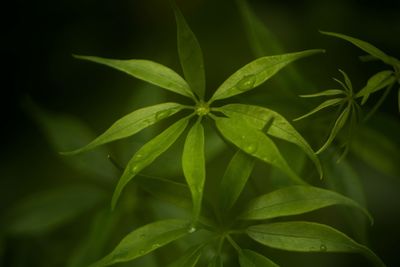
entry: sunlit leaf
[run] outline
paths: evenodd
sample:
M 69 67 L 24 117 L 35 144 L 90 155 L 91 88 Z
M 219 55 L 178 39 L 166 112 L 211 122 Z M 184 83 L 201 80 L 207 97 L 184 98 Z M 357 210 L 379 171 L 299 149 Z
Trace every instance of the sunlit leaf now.
M 69 115 L 52 113 L 39 107 L 32 101 L 29 99 L 22 103 L 29 113 L 40 126 L 55 152 L 64 151 L 77 147 L 85 145 L 95 138 L 95 137 L 91 130 L 79 119 Z M 115 177 L 115 170 L 112 165 L 108 163 L 108 153 L 106 149 L 102 148 L 91 152 L 79 155 L 75 157 L 63 157 L 69 166 L 97 180 L 101 180 L 114 181 L 110 179 Z
M 300 97 L 307 98 L 323 96 L 343 95 L 346 93 L 342 90 L 336 89 L 330 89 L 328 90 L 327 90 L 317 93 L 314 94 L 300 95 Z
M 280 266 L 276 264 L 269 259 L 262 255 L 254 251 L 248 249 L 244 249 L 239 252 L 239 259 L 240 267 L 278 267 Z
M 334 106 L 339 104 L 339 103 L 343 101 L 343 99 L 341 98 L 337 98 L 333 99 L 330 99 L 325 101 L 321 104 L 306 114 L 299 117 L 293 120 L 296 121 L 297 121 L 305 118 L 319 111 L 328 107 Z
M 256 220 L 269 219 L 284 216 L 301 214 L 322 208 L 334 205 L 343 205 L 358 209 L 368 216 L 372 224 L 372 218 L 368 211 L 353 200 L 337 193 L 336 192 L 309 186 L 290 186 L 261 196 L 251 201 L 240 217 L 241 219 Z
M 174 3 L 173 5 L 177 26 L 177 39 L 179 56 L 182 68 L 186 79 L 191 89 L 201 98 L 199 99 L 204 99 L 205 87 L 205 76 L 203 58 L 202 51 L 196 37 L 192 31 L 189 27 L 185 19 L 179 9 L 178 9 Z
M 267 124 L 270 126 L 266 129 L 267 134 L 286 141 L 294 144 L 301 148 L 314 163 L 321 177 L 322 177 L 322 171 L 320 163 L 313 150 L 307 142 L 286 119 L 278 113 L 266 108 L 257 106 L 240 104 L 230 104 L 217 109 L 229 117 L 241 117 L 253 126 L 253 127 L 263 131 Z
M 254 127 L 247 121 L 237 117 L 227 118 L 223 118 L 215 117 L 216 126 L 221 133 L 225 138 L 243 151 L 252 156 L 257 158 L 278 168 L 290 177 L 294 183 L 303 184 L 305 183 L 290 167 L 282 156 L 277 147 L 269 137 L 261 131 Z
M 189 117 L 186 117 L 176 122 L 165 130 L 160 134 L 152 139 L 140 148 L 131 159 L 128 163 L 117 185 L 113 195 L 112 202 L 112 208 L 114 208 L 119 197 L 123 189 L 129 181 L 133 179 L 138 173 L 153 162 L 157 158 L 163 153 L 175 142 L 185 129 L 188 123 Z
M 72 155 L 87 151 L 92 149 L 100 145 L 107 143 L 133 135 L 145 128 L 146 128 L 161 120 L 170 116 L 182 110 L 183 106 L 177 103 L 164 103 L 139 109 L 123 117 L 115 122 L 111 127 L 98 137 L 90 143 L 83 147 L 79 149 L 69 152 L 64 152 L 61 154 L 68 155 Z
M 386 87 L 397 80 L 396 79 L 393 75 L 392 77 L 393 71 L 389 70 L 385 70 L 377 73 L 370 78 L 367 82 L 367 83 L 356 95 L 356 97 L 363 97 L 362 102 L 363 105 L 367 100 L 370 94 Z
M 378 266 L 386 266 L 370 249 L 356 242 L 341 232 L 326 225 L 308 222 L 281 222 L 279 223 L 274 223 L 251 226 L 247 229 L 247 233 L 251 238 L 260 243 L 273 248 L 291 251 L 306 252 L 346 252 L 361 253 L 363 254 Z
M 182 157 L 182 164 L 184 175 L 189 186 L 192 195 L 193 205 L 193 220 L 197 221 L 201 211 L 201 208 L 203 193 L 205 178 L 205 167 L 204 144 L 204 130 L 202 125 L 199 119 L 193 126 L 190 130 L 187 136 L 184 146 Z
M 170 267 L 193 267 L 196 265 L 200 258 L 203 246 L 204 245 L 195 245 L 187 250 L 182 256 L 167 266 Z
M 335 122 L 335 123 L 326 142 L 324 144 L 316 153 L 318 154 L 325 150 L 332 142 L 337 135 L 340 130 L 342 129 L 346 122 L 349 116 L 350 112 L 350 107 L 346 107 L 339 116 Z
M 220 188 L 220 195 L 221 210 L 225 212 L 231 208 L 239 197 L 249 178 L 254 166 L 254 158 L 239 150 L 235 154 L 232 158 L 227 168 L 221 181 Z
M 328 35 L 342 39 L 343 39 L 349 42 L 375 57 L 390 65 L 394 64 L 394 59 L 386 54 L 382 51 L 371 44 L 367 42 L 360 40 L 356 38 L 352 37 L 342 34 L 330 32 L 320 31 L 323 34 Z
M 165 66 L 155 62 L 149 60 L 135 59 L 126 60 L 110 59 L 91 56 L 87 56 L 75 55 L 76 58 L 94 62 L 108 66 L 116 69 L 126 73 L 134 77 L 147 82 L 158 86 L 165 89 L 187 97 L 194 98 L 194 96 L 189 86 L 186 81 L 173 70 Z
M 210 102 L 217 100 L 226 98 L 243 93 L 252 89 L 263 83 L 287 65 L 298 59 L 323 52 L 325 51 L 316 49 L 314 50 L 308 50 L 300 52 L 271 56 L 261 57 L 249 63 L 237 71 L 232 75 L 219 87 L 211 98 Z
M 10 210 L 6 220 L 5 232 L 12 234 L 39 234 L 50 231 L 64 224 L 69 222 L 78 216 L 86 212 L 105 199 L 106 195 L 104 191 L 92 186 L 76 185 L 74 186 L 65 186 L 34 194 L 22 200 L 18 203 Z
M 154 222 L 141 227 L 135 230 L 126 236 L 121 241 L 112 252 L 100 260 L 89 266 L 92 267 L 108 266 L 120 262 L 124 262 L 132 260 L 145 255 L 167 244 L 184 236 L 189 233 L 189 222 L 184 220 L 172 219 L 165 220 Z

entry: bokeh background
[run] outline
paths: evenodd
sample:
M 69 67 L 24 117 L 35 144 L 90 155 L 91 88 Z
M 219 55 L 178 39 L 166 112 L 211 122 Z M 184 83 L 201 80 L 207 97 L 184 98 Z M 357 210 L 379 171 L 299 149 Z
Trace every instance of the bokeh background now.
M 132 152 L 128 148 L 135 149 L 157 130 L 149 130 L 133 139 L 111 146 L 110 152 L 98 152 L 102 168 L 83 170 L 56 153 L 61 144 L 54 135 L 64 135 L 69 144 L 65 149 L 74 148 L 86 135 L 74 143 L 71 137 L 74 133 L 59 115 L 63 113 L 78 119 L 95 134 L 101 133 L 115 120 L 134 109 L 169 99 L 180 101 L 184 99 L 105 67 L 73 59 L 72 54 L 94 55 L 113 58 L 141 58 L 154 60 L 180 71 L 176 45 L 175 21 L 167 0 L 128 1 L 103 1 L 85 0 L 33 1 L 19 0 L 10 4 L 11 8 L 3 11 L 12 14 L 3 44 L 6 61 L 1 111 L 3 136 L 0 187 L 0 217 L 1 221 L 0 266 L 79 266 L 79 251 L 85 251 L 79 238 L 93 229 L 92 218 L 99 215 L 89 209 L 66 224 L 60 222 L 55 228 L 10 235 L 6 234 L 8 218 L 17 204 L 36 193 L 77 184 L 96 184 L 105 192 L 105 196 L 95 193 L 91 196 L 82 195 L 82 201 L 98 203 L 92 199 L 105 198 L 108 202 L 117 177 L 117 169 L 104 157 L 111 153 L 120 165 L 124 165 Z M 297 94 L 314 92 L 336 86 L 330 77 L 339 77 L 338 68 L 345 70 L 352 79 L 355 88 L 362 88 L 369 76 L 384 68 L 380 62 L 361 63 L 357 57 L 364 53 L 346 42 L 319 34 L 318 30 L 341 32 L 370 42 L 390 55 L 400 59 L 400 1 L 371 1 L 339 0 L 335 1 L 247 1 L 272 33 L 285 53 L 313 48 L 325 48 L 328 52 L 294 64 L 306 83 L 294 88 L 280 88 L 275 80 L 267 83 L 261 89 L 235 100 L 272 107 L 291 119 L 304 113 L 318 103 L 297 98 Z M 373 147 L 360 159 L 349 154 L 349 160 L 355 168 L 365 191 L 367 206 L 377 221 L 367 230 L 370 247 L 390 266 L 398 264 L 400 211 L 399 141 L 400 131 L 397 103 L 397 91 L 394 89 L 370 124 L 375 131 L 360 141 L 359 146 Z M 205 60 L 208 96 L 234 71 L 254 58 L 235 1 L 192 0 L 188 1 L 177 1 L 202 46 Z M 339 266 L 344 259 L 364 267 L 365 262 L 357 256 L 309 256 L 272 251 L 276 261 L 284 266 L 296 266 L 299 260 L 314 266 Z M 135 218 L 140 214 L 149 218 L 148 211 L 138 209 L 134 212 L 122 211 L 123 218 L 116 228 L 109 227 L 110 236 L 115 235 L 113 245 L 126 230 L 140 224 Z M 297 125 L 315 148 L 321 144 L 320 132 L 312 133 L 305 122 Z M 177 169 L 173 155 L 179 147 L 158 163 L 173 173 Z M 320 125 L 326 132 L 332 117 L 307 122 Z M 320 221 L 339 220 L 327 212 L 315 215 Z M 125 266 L 158 266 L 151 259 Z M 126 200 L 126 208 L 135 207 L 136 198 Z M 210 174 L 222 172 L 210 162 Z M 57 131 L 49 130 L 45 125 L 58 123 Z M 105 244 L 99 252 L 113 246 Z M 69 259 L 75 254 L 76 263 Z M 101 178 L 94 178 L 96 170 Z M 366 106 L 375 103 L 373 98 Z

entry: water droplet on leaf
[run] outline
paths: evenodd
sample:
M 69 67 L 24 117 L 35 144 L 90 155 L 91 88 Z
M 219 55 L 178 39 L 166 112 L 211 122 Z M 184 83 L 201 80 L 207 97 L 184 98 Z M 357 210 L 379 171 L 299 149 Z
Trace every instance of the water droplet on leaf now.
M 322 252 L 326 252 L 327 250 L 327 249 L 326 245 L 322 244 L 320 246 L 320 251 Z
M 145 250 L 140 250 L 139 253 L 140 255 L 144 255 L 145 254 Z
M 156 116 L 156 120 L 161 120 L 169 116 L 172 112 L 171 110 L 163 110 L 165 111 L 161 111 L 157 112 L 155 116 Z
M 160 244 L 157 243 L 152 245 L 152 249 L 156 249 L 160 247 Z
M 192 226 L 192 227 L 189 228 L 188 233 L 194 233 L 197 229 L 196 228 Z
M 248 75 L 246 76 L 245 76 L 238 82 L 236 86 L 237 86 L 238 90 L 245 91 L 253 88 L 256 80 L 256 76 L 254 75 Z
M 251 154 L 252 153 L 253 153 L 257 150 L 257 146 L 253 144 L 248 145 L 245 149 L 246 151 L 246 152 Z

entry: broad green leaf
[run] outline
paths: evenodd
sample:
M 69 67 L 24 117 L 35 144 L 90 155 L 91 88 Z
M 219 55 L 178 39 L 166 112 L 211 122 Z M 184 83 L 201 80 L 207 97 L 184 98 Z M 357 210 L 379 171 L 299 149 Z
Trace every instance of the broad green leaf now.
M 205 167 L 204 144 L 204 129 L 199 119 L 193 126 L 190 130 L 187 136 L 184 146 L 182 157 L 182 162 L 183 172 L 190 189 L 192 195 L 193 207 L 193 220 L 195 223 L 198 219 L 201 211 L 202 200 L 205 180 Z
M 128 163 L 117 185 L 112 198 L 112 208 L 114 208 L 119 197 L 123 189 L 129 181 L 133 179 L 139 172 L 149 165 L 158 157 L 163 153 L 175 142 L 185 129 L 188 123 L 189 117 L 185 117 L 172 125 L 157 136 L 149 141 L 138 150 Z
M 332 142 L 337 135 L 340 130 L 342 129 L 346 122 L 349 116 L 351 107 L 346 107 L 339 116 L 335 122 L 335 123 L 327 140 L 324 144 L 316 153 L 318 154 L 324 151 Z
M 269 219 L 283 216 L 296 215 L 316 210 L 322 208 L 334 205 L 342 205 L 352 207 L 360 210 L 373 222 L 372 218 L 368 211 L 353 200 L 337 193 L 336 192 L 309 186 L 292 186 L 274 191 L 268 194 L 263 195 L 252 200 L 240 217 L 241 219 L 252 220 L 258 220 Z
M 231 208 L 239 197 L 249 178 L 253 169 L 255 160 L 250 156 L 240 150 L 238 150 L 232 158 L 227 168 L 221 181 L 220 188 L 220 195 L 221 210 L 225 212 Z
M 266 224 L 251 226 L 247 229 L 247 233 L 251 238 L 260 243 L 273 248 L 291 251 L 306 252 L 343 252 L 362 253 L 373 262 L 377 266 L 385 267 L 385 264 L 370 250 L 366 247 L 357 243 L 343 233 L 326 225 L 308 222 L 282 222 L 278 223 Z
M 299 59 L 305 57 L 319 53 L 324 52 L 324 50 L 313 49 L 315 50 L 308 50 L 300 52 L 272 56 L 262 57 L 249 63 L 237 71 L 226 80 L 216 91 L 210 100 L 210 103 L 216 100 L 227 98 L 235 95 L 243 93 L 252 89 L 263 83 L 283 68 L 294 61 Z
M 78 216 L 86 212 L 105 199 L 106 195 L 104 191 L 92 186 L 77 185 L 73 186 L 66 186 L 34 194 L 22 200 L 13 207 L 6 218 L 5 232 L 11 234 L 41 234 L 52 230 L 62 225 L 71 221 Z
M 358 47 L 373 56 L 380 59 L 381 60 L 387 64 L 391 65 L 394 64 L 395 60 L 376 47 L 367 42 L 360 40 L 356 38 L 352 37 L 342 34 L 330 32 L 320 31 L 323 34 L 339 38 L 347 41 Z
M 321 165 L 313 150 L 307 142 L 286 119 L 278 113 L 266 108 L 257 106 L 240 104 L 230 104 L 217 109 L 229 117 L 241 117 L 253 126 L 253 127 L 263 131 L 267 124 L 271 125 L 266 129 L 267 134 L 294 144 L 301 148 L 314 163 L 321 177 L 322 177 L 322 170 Z
M 189 222 L 184 220 L 174 219 L 165 220 L 154 222 L 141 227 L 135 230 L 122 239 L 122 240 L 111 253 L 89 266 L 92 267 L 108 266 L 120 262 L 124 262 L 132 260 L 145 255 L 171 242 L 181 238 L 189 233 Z
M 328 90 L 327 90 L 317 93 L 314 94 L 300 95 L 300 97 L 307 98 L 323 96 L 343 95 L 345 95 L 345 92 L 343 90 L 335 89 L 330 89 Z
M 239 262 L 241 267 L 278 267 L 280 266 L 276 264 L 269 259 L 262 255 L 254 251 L 248 249 L 244 249 L 239 252 Z
M 216 255 L 209 263 L 207 266 L 210 267 L 223 267 L 223 261 L 221 256 L 220 255 Z
M 167 266 L 170 267 L 193 267 L 196 265 L 200 258 L 202 251 L 203 245 L 195 245 L 187 250 L 182 256 Z
M 139 109 L 125 116 L 118 120 L 107 130 L 90 143 L 83 147 L 79 149 L 69 152 L 64 152 L 60 154 L 67 155 L 72 155 L 84 152 L 92 149 L 100 145 L 107 143 L 133 135 L 145 128 L 146 128 L 161 120 L 170 116 L 182 110 L 183 106 L 177 103 L 164 103 Z
M 280 169 L 292 179 L 294 183 L 301 184 L 305 183 L 290 167 L 282 156 L 278 149 L 271 139 L 261 131 L 254 127 L 247 121 L 238 117 L 224 118 L 215 117 L 216 126 L 222 135 L 230 142 L 248 154 L 274 166 Z
M 186 81 L 173 70 L 165 66 L 155 62 L 148 60 L 137 59 L 125 60 L 110 59 L 91 56 L 87 56 L 75 55 L 76 58 L 93 62 L 105 65 L 116 69 L 126 73 L 134 77 L 173 92 L 190 98 L 194 99 L 194 96 L 189 86 Z
M 328 107 L 334 106 L 339 104 L 339 103 L 343 101 L 343 98 L 337 98 L 333 99 L 330 99 L 325 101 L 321 104 L 306 114 L 299 117 L 293 120 L 296 121 L 297 121 L 305 118 L 319 111 Z
M 179 56 L 184 75 L 190 87 L 197 95 L 200 99 L 204 99 L 205 89 L 205 75 L 202 51 L 196 37 L 188 25 L 184 17 L 180 11 L 171 0 L 174 11 L 177 25 L 177 40 Z
M 175 182 L 167 179 L 145 176 L 138 175 L 138 183 L 141 188 L 149 193 L 155 197 L 161 200 L 169 202 L 180 207 L 190 209 L 191 207 L 190 202 L 191 198 L 190 191 L 187 185 L 182 183 Z
M 93 140 L 95 136 L 89 128 L 81 121 L 79 119 L 69 115 L 53 113 L 43 109 L 28 98 L 23 104 L 29 114 L 33 116 L 34 120 L 37 122 L 54 150 L 55 151 L 65 151 L 72 148 L 82 146 Z M 108 153 L 106 149 L 102 148 L 91 152 L 79 155 L 75 157 L 61 157 L 70 166 L 81 173 L 88 174 L 89 177 L 99 180 L 111 182 L 115 176 L 115 170 L 108 160 Z
M 363 105 L 367 100 L 370 94 L 386 87 L 392 83 L 397 79 L 393 76 L 392 77 L 393 71 L 389 70 L 385 70 L 377 73 L 370 78 L 367 82 L 367 83 L 356 95 L 356 97 L 363 97 L 362 102 Z
M 85 267 L 92 262 L 98 259 L 103 256 L 103 252 L 106 247 L 109 243 L 113 236 L 118 225 L 120 214 L 115 212 L 111 213 L 110 209 L 108 207 L 104 210 L 102 210 L 95 215 L 86 236 L 78 242 L 74 248 L 72 253 L 68 260 L 67 267 Z

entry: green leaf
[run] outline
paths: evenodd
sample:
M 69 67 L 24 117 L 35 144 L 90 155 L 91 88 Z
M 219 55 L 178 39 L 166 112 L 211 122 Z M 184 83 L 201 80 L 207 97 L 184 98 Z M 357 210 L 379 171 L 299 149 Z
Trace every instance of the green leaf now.
M 346 107 L 339 116 L 335 122 L 335 123 L 327 140 L 324 144 L 316 153 L 318 154 L 324 151 L 332 142 L 337 135 L 340 130 L 342 129 L 346 122 L 349 116 L 351 107 Z
M 232 158 L 227 168 L 221 181 L 220 188 L 220 195 L 221 210 L 225 212 L 231 208 L 239 197 L 249 178 L 253 169 L 255 161 L 254 158 L 248 155 L 240 150 L 238 150 Z
M 71 221 L 78 216 L 86 212 L 105 199 L 105 192 L 92 186 L 77 185 L 73 186 L 65 186 L 34 194 L 22 200 L 13 207 L 9 212 L 5 222 L 5 232 L 11 234 L 42 234 L 50 231 L 62 225 Z
M 317 93 L 314 94 L 300 95 L 300 97 L 307 98 L 323 96 L 327 96 L 340 95 L 345 95 L 345 92 L 343 90 L 335 89 L 331 89 L 327 90 Z
M 204 144 L 204 129 L 199 119 L 190 130 L 187 136 L 184 146 L 182 157 L 182 162 L 183 172 L 190 189 L 192 195 L 193 207 L 193 220 L 195 223 L 198 219 L 201 211 L 202 200 L 205 178 L 205 167 Z
M 301 148 L 314 163 L 321 177 L 322 177 L 322 170 L 321 165 L 313 150 L 307 142 L 286 119 L 278 113 L 269 109 L 262 107 L 250 105 L 236 104 L 230 104 L 217 109 L 229 117 L 240 117 L 253 125 L 253 127 L 263 131 L 266 125 L 270 123 L 270 126 L 266 129 L 267 134 L 286 141 L 294 144 Z
M 195 245 L 187 250 L 182 256 L 167 266 L 170 267 L 193 267 L 196 265 L 200 258 L 204 245 Z
M 221 256 L 220 255 L 216 255 L 209 263 L 207 266 L 210 267 L 223 267 L 223 261 Z
M 92 267 L 108 266 L 120 262 L 124 262 L 132 260 L 145 255 L 171 242 L 181 238 L 189 233 L 189 225 L 188 221 L 176 219 L 169 219 L 165 220 L 154 222 L 141 227 L 135 230 L 122 239 L 122 240 L 111 253 L 89 266 Z
M 205 75 L 203 57 L 201 48 L 196 37 L 188 25 L 184 17 L 180 11 L 171 0 L 173 7 L 174 11 L 177 25 L 177 39 L 179 56 L 184 75 L 190 87 L 197 95 L 202 100 L 204 99 L 205 89 Z
M 245 120 L 238 117 L 224 118 L 214 117 L 218 129 L 225 138 L 246 153 L 280 169 L 292 179 L 294 183 L 301 184 L 305 183 L 289 166 L 273 142 L 269 137 Z
M 123 189 L 129 181 L 133 179 L 139 172 L 149 165 L 158 157 L 163 153 L 175 142 L 185 129 L 188 123 L 189 117 L 185 117 L 174 124 L 165 130 L 160 134 L 148 142 L 139 149 L 131 159 L 128 163 L 117 185 L 112 198 L 112 208 L 113 210 L 119 197 Z
M 345 83 L 344 89 L 348 90 L 350 94 L 351 92 L 351 95 L 353 91 L 353 87 L 351 81 L 349 77 L 343 70 L 339 69 L 339 71 L 343 76 Z
M 382 89 L 388 86 L 396 81 L 396 79 L 393 75 L 392 77 L 393 71 L 389 70 L 385 70 L 377 73 L 374 75 L 368 80 L 366 85 L 356 94 L 356 97 L 363 97 L 362 102 L 363 105 L 367 100 L 370 94 L 377 91 Z
M 324 52 L 324 50 L 313 49 L 315 50 L 308 50 L 300 52 L 272 56 L 262 57 L 249 63 L 237 71 L 226 80 L 216 91 L 208 103 L 210 103 L 216 100 L 227 98 L 239 94 L 243 93 L 252 89 L 263 83 L 283 68 L 294 61 L 299 59 L 305 57 L 319 53 Z
M 321 104 L 306 114 L 295 119 L 293 120 L 296 121 L 297 121 L 305 118 L 319 111 L 328 107 L 337 105 L 344 100 L 342 99 L 344 98 L 336 98 L 334 99 L 330 99 L 325 101 Z
M 191 199 L 190 191 L 187 185 L 185 184 L 161 178 L 145 176 L 138 175 L 138 183 L 141 188 L 150 194 L 159 199 L 163 201 L 169 202 L 183 208 L 191 209 L 190 201 Z
M 343 205 L 358 209 L 364 213 L 369 218 L 372 224 L 373 219 L 366 209 L 353 200 L 349 198 L 332 191 L 309 186 L 292 186 L 274 191 L 268 194 L 263 195 L 252 200 L 240 217 L 241 219 L 252 220 L 261 220 L 292 215 L 296 215 L 316 210 L 322 208 L 334 205 Z
M 185 80 L 173 70 L 165 66 L 155 62 L 148 60 L 137 59 L 125 60 L 110 59 L 91 56 L 87 56 L 75 55 L 76 58 L 93 62 L 105 65 L 121 71 L 126 73 L 134 77 L 173 92 L 190 98 L 195 99 L 195 98 L 189 86 Z
M 266 224 L 251 226 L 247 229 L 247 233 L 251 238 L 260 243 L 273 248 L 291 251 L 306 252 L 346 252 L 361 253 L 363 254 L 378 266 L 386 266 L 370 249 L 356 242 L 341 232 L 326 225 L 308 222 L 282 222 L 278 223 Z
M 38 106 L 31 99 L 26 99 L 23 103 L 24 107 L 39 125 L 54 151 L 65 151 L 74 147 L 82 146 L 94 139 L 94 135 L 87 125 L 77 118 L 69 115 L 55 113 L 45 110 Z M 63 160 L 71 167 L 80 172 L 88 175 L 88 177 L 103 181 L 112 182 L 116 174 L 115 170 L 108 160 L 108 153 L 106 149 L 102 148 L 91 152 L 79 155 L 75 157 L 62 157 Z
M 83 147 L 79 149 L 69 152 L 63 152 L 60 154 L 67 155 L 73 155 L 87 151 L 92 149 L 100 145 L 131 136 L 161 120 L 170 116 L 178 112 L 183 109 L 183 106 L 177 103 L 163 103 L 143 108 L 135 111 L 123 117 L 115 122 L 111 127 L 98 137 L 90 143 Z
M 239 252 L 239 258 L 240 266 L 243 267 L 278 267 L 280 266 L 276 264 L 269 259 L 262 255 L 254 251 L 248 249 L 244 249 Z
M 320 33 L 331 36 L 339 38 L 347 41 L 358 47 L 371 55 L 376 58 L 378 58 L 384 62 L 390 65 L 395 64 L 393 58 L 389 56 L 379 49 L 371 44 L 367 42 L 360 40 L 356 38 L 352 37 L 342 34 L 330 32 L 320 31 Z

